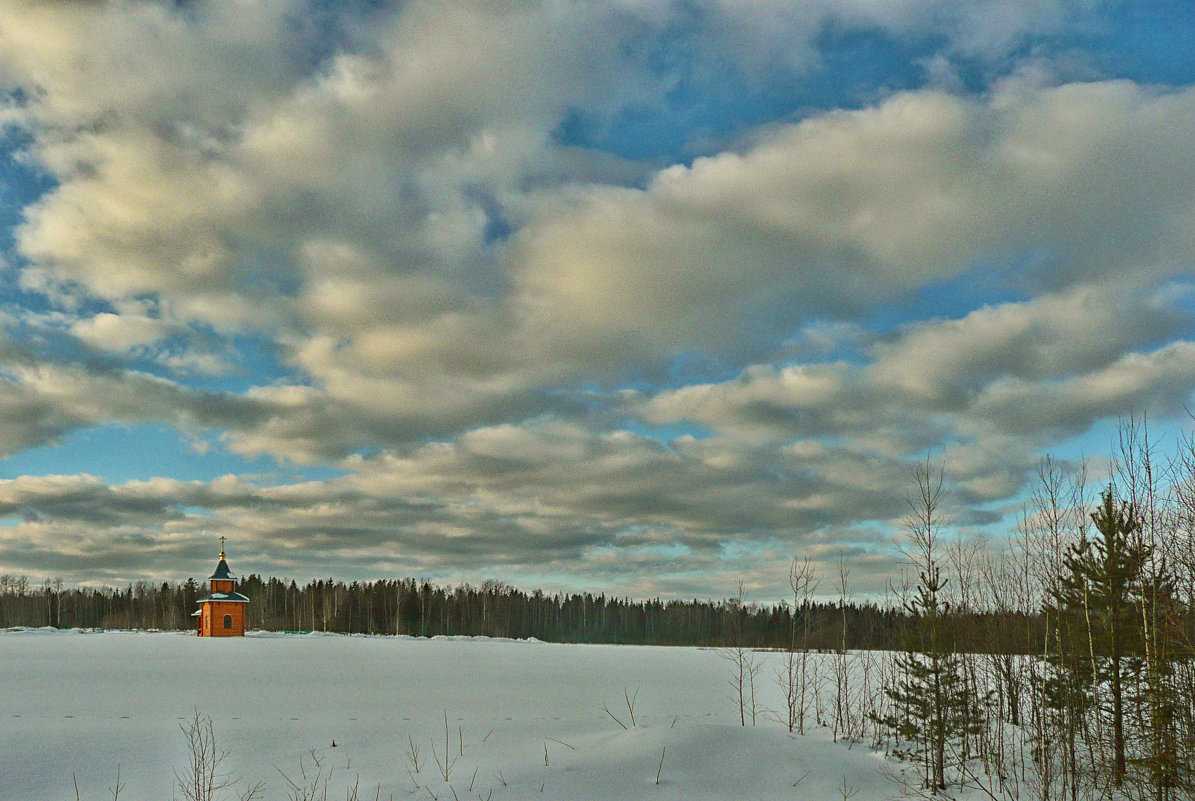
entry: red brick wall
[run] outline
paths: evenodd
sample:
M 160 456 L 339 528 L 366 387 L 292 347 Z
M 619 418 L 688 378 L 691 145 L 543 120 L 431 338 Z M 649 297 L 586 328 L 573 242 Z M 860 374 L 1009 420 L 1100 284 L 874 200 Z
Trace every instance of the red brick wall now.
M 243 636 L 245 632 L 244 619 L 244 603 L 212 602 L 207 602 L 202 605 L 203 612 L 202 616 L 201 631 L 201 636 Z M 232 626 L 228 629 L 224 628 L 224 615 L 232 616 Z

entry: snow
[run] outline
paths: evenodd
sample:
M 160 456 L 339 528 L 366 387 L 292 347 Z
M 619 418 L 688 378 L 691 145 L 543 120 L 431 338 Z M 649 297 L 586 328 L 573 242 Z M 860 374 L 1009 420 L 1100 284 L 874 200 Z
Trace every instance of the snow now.
M 197 712 L 212 718 L 219 746 L 231 752 L 227 764 L 244 785 L 261 779 L 267 800 L 287 798 L 284 773 L 294 779 L 317 758 L 331 774 L 328 797 L 339 797 L 358 780 L 361 798 L 439 798 L 526 799 L 823 799 L 840 797 L 844 778 L 858 801 L 889 799 L 898 791 L 878 770 L 888 763 L 861 744 L 834 743 L 823 729 L 799 737 L 772 720 L 742 728 L 729 692 L 727 663 L 715 651 L 690 648 L 578 645 L 479 638 L 420 638 L 250 633 L 246 638 L 199 638 L 190 633 L 99 632 L 22 629 L 0 632 L 0 799 L 74 799 L 73 771 L 83 800 L 109 799 L 119 764 L 124 799 L 168 799 L 187 755 L 179 727 Z M 781 707 L 774 677 L 780 656 L 772 654 L 760 677 L 764 706 Z M 432 756 L 443 758 L 446 713 L 450 754 L 457 759 L 445 783 Z M 420 750 L 418 774 L 410 765 L 408 737 Z M 623 693 L 638 693 L 632 726 Z M 601 707 L 605 705 L 630 728 L 624 731 Z

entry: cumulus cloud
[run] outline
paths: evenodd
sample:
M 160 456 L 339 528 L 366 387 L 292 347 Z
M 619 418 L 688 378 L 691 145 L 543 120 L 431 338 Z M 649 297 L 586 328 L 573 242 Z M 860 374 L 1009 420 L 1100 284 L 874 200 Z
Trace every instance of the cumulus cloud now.
M 645 190 L 601 186 L 567 189 L 589 166 L 549 137 L 568 110 L 582 105 L 593 114 L 652 99 L 644 62 L 625 59 L 626 48 L 669 23 L 666 7 L 559 14 L 538 5 L 417 4 L 359 34 L 354 49 L 304 59 L 313 46 L 285 4 L 261 3 L 249 19 L 206 3 L 186 12 L 149 4 L 135 7 L 38 6 L 5 28 L 22 57 L 7 64 L 12 81 L 39 90 L 17 110 L 35 134 L 31 152 L 61 183 L 28 212 L 18 245 L 30 261 L 107 299 L 157 292 L 176 319 L 297 336 L 295 367 L 333 385 L 337 375 L 321 354 L 364 374 L 515 372 L 518 383 L 586 373 L 606 362 L 615 376 L 685 347 L 738 357 L 762 352 L 810 313 L 856 309 L 964 268 L 977 258 L 1016 257 L 1007 247 L 1049 251 L 1087 271 L 1119 268 L 1108 242 L 1123 254 L 1165 231 L 1184 237 L 1186 216 L 1117 228 L 1108 221 L 1141 218 L 1142 205 L 1183 198 L 1191 161 L 1173 143 L 1185 139 L 1191 100 L 1118 85 L 1002 92 L 985 104 L 929 92 L 902 95 L 874 109 L 823 116 L 777 130 L 755 146 L 661 171 Z M 810 19 L 915 27 L 925 9 L 825 4 Z M 493 250 L 486 231 L 518 224 L 532 218 L 507 255 Z M 1011 28 L 1032 27 L 1063 13 L 1040 10 Z M 715 16 L 745 18 L 728 4 L 714 7 Z M 525 187 L 561 185 L 566 189 L 525 195 Z M 1103 257 L 1090 264 L 1079 244 Z
M 405 455 L 360 459 L 353 474 L 320 482 L 277 486 L 261 485 L 231 476 L 209 482 L 183 482 L 166 479 L 111 485 L 91 476 L 29 477 L 0 482 L 0 517 L 21 517 L 9 526 L 4 549 L 19 549 L 70 572 L 100 553 L 123 553 L 137 541 L 155 545 L 139 554 L 137 571 L 176 578 L 180 561 L 203 550 L 212 537 L 228 532 L 242 555 L 237 568 L 314 576 L 331 560 L 355 576 L 372 576 L 380 570 L 457 579 L 499 574 L 509 581 L 533 581 L 536 577 L 591 569 L 606 588 L 626 590 L 651 576 L 672 576 L 678 594 L 708 591 L 714 584 L 694 574 L 696 566 L 771 572 L 770 562 L 785 558 L 791 533 L 817 520 L 807 544 L 828 561 L 842 548 L 869 550 L 886 544 L 882 534 L 839 526 L 850 494 L 863 488 L 856 471 L 843 464 L 835 479 L 844 483 L 838 490 L 805 485 L 797 470 L 785 478 L 757 474 L 758 454 L 715 443 L 678 443 L 674 450 L 626 431 L 598 436 L 570 425 L 546 424 L 538 427 L 481 429 L 456 445 L 434 444 Z M 131 574 L 115 557 L 93 578 L 124 580 Z M 872 488 L 877 505 L 891 511 L 898 500 Z M 737 554 L 725 560 L 725 544 L 738 537 Z M 626 555 L 626 563 L 611 564 L 611 553 Z
M 1035 280 L 1063 284 L 1138 267 L 1169 270 L 1189 256 L 1191 158 L 1175 144 L 1189 137 L 1192 97 L 1113 83 L 1044 88 L 1012 84 L 979 101 L 928 91 L 903 94 L 873 108 L 821 115 L 759 135 L 753 145 L 658 172 L 644 189 L 588 183 L 590 163 L 549 136 L 570 108 L 613 111 L 658 93 L 642 60 L 626 59 L 626 49 L 676 21 L 666 6 L 562 14 L 532 3 L 501 7 L 417 3 L 356 33 L 348 48 L 319 53 L 287 4 L 261 3 L 247 20 L 218 5 L 107 7 L 37 5 L 4 27 L 21 56 L 5 62 L 10 81 L 38 90 L 12 112 L 34 133 L 30 152 L 60 183 L 28 211 L 17 244 L 32 265 L 114 302 L 149 292 L 160 298 L 164 319 L 202 323 L 220 331 L 254 330 L 287 342 L 288 366 L 320 387 L 334 406 L 414 410 L 413 435 L 437 430 L 427 423 L 443 407 L 459 408 L 438 429 L 446 434 L 474 414 L 491 423 L 516 410 L 537 412 L 536 390 L 579 381 L 618 381 L 691 349 L 741 364 L 767 354 L 811 316 L 855 313 L 986 262 L 1045 252 L 1052 266 Z M 826 3 L 809 17 L 906 30 L 926 23 L 920 3 L 881 7 Z M 79 320 L 74 331 L 94 345 L 105 326 L 114 344 L 142 342 L 164 326 L 131 314 Z M 1008 28 L 1027 30 L 1067 16 L 1063 5 L 1047 4 Z M 509 249 L 488 239 L 495 224 L 517 230 Z M 751 24 L 731 3 L 710 14 Z M 977 3 L 977 12 L 1006 16 L 1002 4 Z
M 1041 380 L 1071 376 L 1106 366 L 1125 352 L 1179 335 L 1190 321 L 1189 316 L 1156 294 L 1132 291 L 1119 284 L 1079 285 L 1062 293 L 1041 295 L 1031 301 L 982 307 L 957 320 L 940 320 L 910 325 L 891 341 L 876 344 L 872 377 L 877 384 L 890 386 L 904 393 L 938 403 L 963 402 L 979 388 L 998 377 L 1007 376 Z
M 886 421 L 909 423 L 909 428 L 925 430 L 924 420 L 935 415 L 958 414 L 962 420 L 1001 382 L 1018 381 L 1020 386 L 1038 388 L 1064 381 L 1088 381 L 1135 353 L 1141 359 L 1156 344 L 1182 334 L 1190 324 L 1190 316 L 1157 296 L 1128 293 L 1119 288 L 1089 286 L 1027 300 L 983 307 L 960 318 L 911 323 L 887 337 L 878 339 L 865 350 L 865 360 L 785 365 L 752 365 L 731 381 L 691 385 L 634 399 L 638 411 L 648 421 L 665 424 L 687 419 L 742 438 L 769 439 L 864 435 L 866 429 L 882 428 Z M 1155 410 L 1166 413 L 1182 403 L 1191 388 L 1178 370 L 1169 386 L 1168 401 Z M 1141 398 L 1151 397 L 1146 390 L 1153 376 L 1142 372 Z M 1062 404 L 1045 407 L 1061 418 L 1068 412 Z M 1127 412 L 1124 392 L 1111 404 Z M 1083 430 L 1094 418 L 1085 415 L 1074 423 Z M 1180 351 L 1169 363 L 1174 368 L 1185 358 Z M 912 443 L 905 443 L 895 450 L 907 452 Z
M 1164 420 L 1181 414 L 1195 395 L 1195 356 L 1183 333 L 1189 329 L 1189 317 L 1156 297 L 1114 293 L 1091 287 L 980 309 L 961 318 L 914 323 L 869 347 L 865 360 L 777 366 L 755 364 L 730 381 L 692 385 L 651 394 L 629 393 L 624 399 L 642 419 L 660 425 L 697 422 L 720 437 L 762 448 L 779 445 L 815 465 L 831 450 L 859 451 L 872 460 L 865 466 L 846 464 L 868 478 L 887 474 L 897 484 L 911 454 L 936 452 L 951 473 L 961 497 L 976 505 L 1015 498 L 1043 452 L 1089 430 L 1100 421 L 1135 414 L 1149 414 Z M 875 509 L 865 512 L 859 494 L 854 505 L 844 499 L 843 508 L 854 508 L 862 519 L 875 519 Z M 836 456 L 817 475 L 818 484 L 841 467 Z
M 0 408 L 8 422 L 0 436 L 0 453 L 7 455 L 31 447 L 55 442 L 63 435 L 76 428 L 114 423 L 124 425 L 165 421 L 184 433 L 193 434 L 212 429 L 235 429 L 253 427 L 270 416 L 269 408 L 232 394 L 198 390 L 150 375 L 99 365 L 91 367 L 57 364 L 18 353 L 20 358 L 0 367 Z
M 1176 143 L 1194 133 L 1195 92 L 1155 93 L 1127 83 L 1110 83 L 1042 88 L 1006 87 L 984 102 L 928 91 L 903 94 L 874 108 L 823 115 L 775 131 L 743 153 L 725 153 L 663 170 L 644 190 L 596 188 L 554 201 L 523 231 L 512 251 L 528 319 L 589 360 L 658 357 L 692 347 L 733 359 L 764 352 L 811 317 L 852 313 L 901 298 L 931 282 L 948 280 L 988 263 L 995 282 L 1036 289 L 1118 278 L 1133 283 L 1183 271 L 1195 255 L 1190 233 L 1193 208 L 1185 190 L 1195 171 L 1195 161 L 1176 152 Z M 1009 267 L 1040 253 L 1048 266 L 1027 276 Z
M 176 326 L 162 320 L 139 315 L 119 315 L 111 313 L 101 313 L 93 317 L 75 322 L 69 330 L 74 336 L 98 349 L 124 352 L 157 341 L 177 330 Z

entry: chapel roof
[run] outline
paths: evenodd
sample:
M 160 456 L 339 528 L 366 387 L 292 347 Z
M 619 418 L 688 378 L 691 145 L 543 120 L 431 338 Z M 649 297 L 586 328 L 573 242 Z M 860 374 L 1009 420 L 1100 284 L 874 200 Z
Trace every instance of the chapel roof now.
M 232 575 L 229 567 L 226 561 L 225 555 L 222 551 L 220 555 L 220 559 L 214 573 L 208 579 L 224 579 L 235 580 L 235 576 Z
M 246 596 L 237 592 L 213 592 L 202 598 L 198 599 L 197 603 L 215 602 L 248 603 L 250 599 Z

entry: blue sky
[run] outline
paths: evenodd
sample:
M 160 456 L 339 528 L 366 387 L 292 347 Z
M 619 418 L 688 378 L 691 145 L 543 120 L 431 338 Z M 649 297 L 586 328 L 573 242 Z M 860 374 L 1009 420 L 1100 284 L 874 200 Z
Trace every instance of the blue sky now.
M 221 534 L 241 571 L 351 579 L 406 575 L 655 596 L 726 596 L 741 577 L 761 600 L 783 596 L 789 558 L 808 555 L 829 572 L 844 553 L 860 592 L 876 592 L 895 568 L 912 467 L 929 452 L 946 470 L 956 534 L 1000 540 L 1011 533 L 1045 454 L 1105 467 L 1119 420 L 1145 414 L 1165 448 L 1178 447 L 1195 385 L 1195 203 L 1193 22 L 1191 4 L 1042 0 L 745 2 L 535 3 L 129 2 L 102 4 L 27 3 L 0 10 L 0 510 L 0 572 L 88 583 L 175 579 L 202 573 Z

